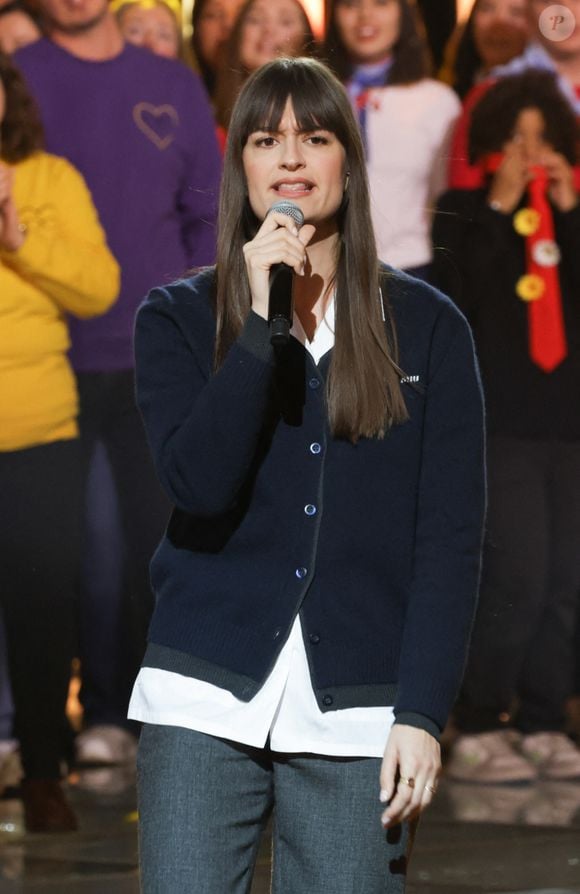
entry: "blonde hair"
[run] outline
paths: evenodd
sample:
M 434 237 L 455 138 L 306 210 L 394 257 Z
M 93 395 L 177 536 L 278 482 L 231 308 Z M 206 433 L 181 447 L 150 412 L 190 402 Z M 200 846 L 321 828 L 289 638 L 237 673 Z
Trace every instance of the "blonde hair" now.
M 182 16 L 180 0 L 113 0 L 110 4 L 110 10 L 119 16 L 126 8 L 136 6 L 144 10 L 149 10 L 154 9 L 160 6 L 166 6 L 173 15 L 179 27 L 181 26 L 181 20 Z

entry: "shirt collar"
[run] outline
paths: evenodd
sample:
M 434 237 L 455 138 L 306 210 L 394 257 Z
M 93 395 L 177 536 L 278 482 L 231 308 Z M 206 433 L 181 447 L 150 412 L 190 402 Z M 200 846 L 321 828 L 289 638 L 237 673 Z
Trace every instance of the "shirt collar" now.
M 320 361 L 321 357 L 333 348 L 335 340 L 335 298 L 333 297 L 327 307 L 323 318 L 316 330 L 312 341 L 309 341 L 303 327 L 297 314 L 294 311 L 293 324 L 290 334 L 296 338 L 305 348 L 311 355 L 316 365 Z

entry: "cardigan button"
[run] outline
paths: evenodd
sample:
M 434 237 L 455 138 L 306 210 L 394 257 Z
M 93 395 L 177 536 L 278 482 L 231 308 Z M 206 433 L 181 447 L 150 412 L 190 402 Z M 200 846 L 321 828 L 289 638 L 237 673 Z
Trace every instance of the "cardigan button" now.
M 325 695 L 322 699 L 323 704 L 326 706 L 331 706 L 333 703 L 333 697 L 329 695 Z
M 317 511 L 317 509 L 315 505 L 311 504 L 307 504 L 304 508 L 304 511 L 306 515 L 310 517 L 315 515 Z
M 309 635 L 309 639 L 312 644 L 318 644 L 320 641 L 320 635 L 316 633 L 312 633 Z
M 313 442 L 310 446 L 310 450 L 311 454 L 316 455 L 320 454 L 322 450 L 321 444 L 317 442 Z
M 303 567 L 298 567 L 295 571 L 295 575 L 298 579 L 302 580 L 306 577 L 308 572 L 307 568 Z
M 309 380 L 309 387 L 314 390 L 319 388 L 320 386 L 320 380 L 314 377 Z
M 283 629 L 279 627 L 277 628 L 276 628 L 273 634 L 273 639 L 275 640 L 279 638 L 281 634 L 282 630 Z

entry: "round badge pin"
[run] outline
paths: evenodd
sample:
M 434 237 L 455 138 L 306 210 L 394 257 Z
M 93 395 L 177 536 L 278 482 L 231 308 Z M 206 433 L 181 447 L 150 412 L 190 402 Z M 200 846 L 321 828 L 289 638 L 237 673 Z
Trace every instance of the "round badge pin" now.
M 551 240 L 539 240 L 533 245 L 531 254 L 533 259 L 539 266 L 547 268 L 558 265 L 561 259 L 561 253 L 557 244 Z

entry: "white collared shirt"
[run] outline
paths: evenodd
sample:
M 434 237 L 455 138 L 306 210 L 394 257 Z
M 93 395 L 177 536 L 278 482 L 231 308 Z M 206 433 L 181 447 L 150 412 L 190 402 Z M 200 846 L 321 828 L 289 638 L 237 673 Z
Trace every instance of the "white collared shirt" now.
M 297 616 L 286 641 L 270 674 L 256 695 L 248 702 L 243 702 L 227 690 L 197 679 L 155 668 L 145 667 L 141 669 L 135 683 L 129 707 L 129 718 L 148 723 L 183 727 L 256 747 L 264 747 L 269 734 L 271 749 L 278 752 L 319 754 L 337 756 L 382 757 L 393 719 L 392 707 L 351 708 L 325 712 L 320 711 L 313 692 L 299 615 Z M 299 320 L 295 313 L 291 334 L 304 345 L 316 362 L 334 346 L 335 303 L 333 298 L 310 343 Z
M 461 111 L 461 104 L 451 87 L 434 80 L 425 78 L 411 84 L 390 85 L 371 90 L 366 105 L 366 131 L 368 150 L 367 169 L 371 202 L 371 213 L 379 258 L 396 268 L 407 269 L 431 263 L 433 255 L 431 237 L 432 217 L 437 198 L 446 190 L 450 143 L 455 123 Z

